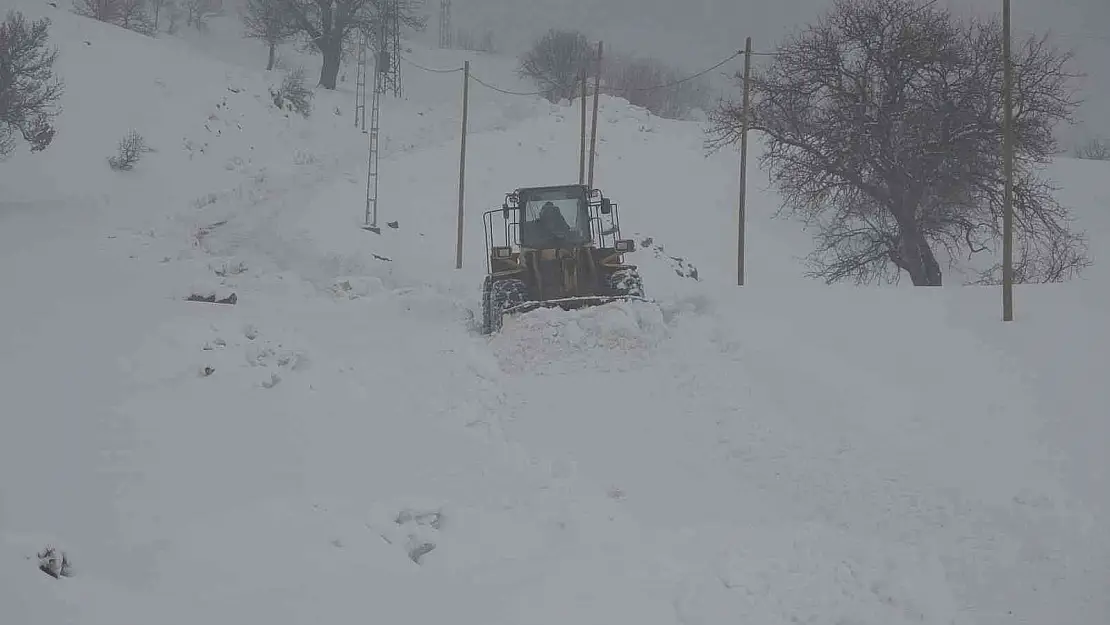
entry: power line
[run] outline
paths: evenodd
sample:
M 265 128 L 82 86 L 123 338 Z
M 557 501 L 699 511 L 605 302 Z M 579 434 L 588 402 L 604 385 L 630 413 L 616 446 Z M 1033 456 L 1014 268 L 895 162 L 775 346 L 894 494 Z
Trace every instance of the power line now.
M 402 55 L 401 59 L 417 68 L 427 72 L 441 74 L 449 74 L 463 71 L 462 67 L 451 69 L 436 69 L 425 67 Z
M 508 95 L 521 96 L 540 96 L 545 94 L 546 92 L 542 91 L 530 92 L 519 92 L 507 90 L 490 84 L 471 74 L 470 78 L 479 84 L 484 86 L 494 91 Z
M 714 65 L 695 74 L 666 83 L 650 87 L 633 88 L 633 87 L 619 89 L 619 91 L 631 91 L 644 92 L 667 88 L 690 81 L 703 76 L 721 67 L 731 61 L 744 54 L 744 50 L 740 50 Z
M 520 96 L 536 96 L 543 95 L 545 92 L 520 92 L 503 89 L 482 80 L 470 73 L 470 78 L 479 84 L 498 92 L 509 95 Z M 465 71 L 464 68 L 444 69 L 436 69 L 423 66 L 406 57 L 401 57 L 407 62 L 417 68 L 432 73 L 447 74 Z
M 1082 40 L 1106 42 L 1110 43 L 1110 36 L 1103 35 L 1099 35 L 1092 33 L 1078 32 L 1080 33 L 1051 33 L 1062 39 L 1078 39 Z
M 661 84 L 647 87 L 633 87 L 617 89 L 616 91 L 627 91 L 644 92 L 668 88 L 699 78 L 723 66 L 729 62 L 745 54 L 744 50 L 740 50 L 713 65 L 703 70 L 688 76 Z M 508 90 L 489 83 L 480 79 L 472 73 L 469 77 L 477 83 L 494 91 L 508 95 L 527 97 L 546 95 L 547 91 L 533 91 L 527 92 Z M 431 73 L 446 74 L 463 71 L 463 68 L 445 69 L 436 69 L 425 67 L 406 57 L 401 58 L 407 62 L 417 68 Z M 778 53 L 752 53 L 753 56 L 774 56 Z

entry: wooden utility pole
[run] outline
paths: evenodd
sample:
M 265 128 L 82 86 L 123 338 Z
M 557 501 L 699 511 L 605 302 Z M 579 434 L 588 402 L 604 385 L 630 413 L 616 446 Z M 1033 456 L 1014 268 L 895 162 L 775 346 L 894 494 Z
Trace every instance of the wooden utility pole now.
M 462 269 L 463 254 L 463 244 L 464 203 L 465 191 L 465 166 L 468 118 L 468 102 L 470 74 L 470 60 L 464 62 L 464 74 L 460 155 L 458 195 L 457 239 L 456 256 L 456 269 Z
M 587 73 L 585 67 L 583 67 L 580 74 L 581 107 L 580 150 L 579 177 L 579 184 L 585 184 L 586 180 L 586 158 L 587 112 Z
M 1003 322 L 1013 321 L 1013 164 L 1014 154 L 1012 94 L 1011 23 L 1010 0 L 1003 0 L 1003 61 L 1004 65 L 1003 84 L 1003 171 L 1005 180 L 1003 226 L 1003 276 Z
M 745 50 L 741 130 L 741 150 L 739 180 L 738 237 L 737 262 L 737 283 L 739 287 L 745 285 L 746 192 L 746 178 L 748 155 L 748 132 L 750 124 L 750 80 L 751 76 L 752 38 L 747 36 Z
M 603 43 L 599 41 L 598 45 L 594 95 L 591 132 L 588 185 L 589 190 L 594 188 L 594 179 L 598 118 L 600 89 L 601 67 L 603 47 Z

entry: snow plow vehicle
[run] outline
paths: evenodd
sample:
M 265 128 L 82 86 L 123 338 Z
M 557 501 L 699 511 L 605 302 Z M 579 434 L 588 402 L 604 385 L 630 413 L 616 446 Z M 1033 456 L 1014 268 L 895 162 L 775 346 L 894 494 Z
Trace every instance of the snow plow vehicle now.
M 642 280 L 635 265 L 624 263 L 624 254 L 636 250 L 633 240 L 621 239 L 618 206 L 598 190 L 579 184 L 521 188 L 506 195 L 502 208 L 484 213 L 487 271 L 482 287 L 482 328 L 485 335 L 499 331 L 506 315 L 522 313 L 542 307 L 556 307 L 566 310 L 599 305 L 614 301 L 645 300 Z

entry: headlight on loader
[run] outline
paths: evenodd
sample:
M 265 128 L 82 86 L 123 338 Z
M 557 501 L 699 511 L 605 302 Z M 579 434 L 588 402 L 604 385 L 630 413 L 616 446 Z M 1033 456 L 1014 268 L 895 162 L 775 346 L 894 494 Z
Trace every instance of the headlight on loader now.
M 494 247 L 492 251 L 494 258 L 501 259 L 507 259 L 511 257 L 511 247 Z
M 614 246 L 616 251 L 626 253 L 635 251 L 635 244 L 633 240 L 616 240 Z

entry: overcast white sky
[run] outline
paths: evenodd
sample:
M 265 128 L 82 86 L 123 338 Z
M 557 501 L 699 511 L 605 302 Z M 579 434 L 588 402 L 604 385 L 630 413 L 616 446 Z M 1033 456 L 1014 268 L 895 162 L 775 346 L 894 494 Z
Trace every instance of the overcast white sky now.
M 702 69 L 743 47 L 745 36 L 752 36 L 755 48 L 770 49 L 786 31 L 813 20 L 829 4 L 829 0 L 451 0 L 454 26 L 472 28 L 479 33 L 488 26 L 495 30 L 495 41 L 507 51 L 515 51 L 551 26 L 574 27 L 621 50 L 672 59 L 673 64 L 690 69 Z M 1015 30 L 1054 30 L 1061 45 L 1077 49 L 1080 70 L 1089 74 L 1083 85 L 1083 96 L 1087 102 L 1082 112 L 1084 123 L 1079 132 L 1095 132 L 1110 135 L 1110 0 L 1011 0 Z M 957 11 L 1001 11 L 1002 0 L 941 0 Z M 434 40 L 438 31 L 437 11 L 440 0 L 426 0 L 431 15 L 428 35 Z

